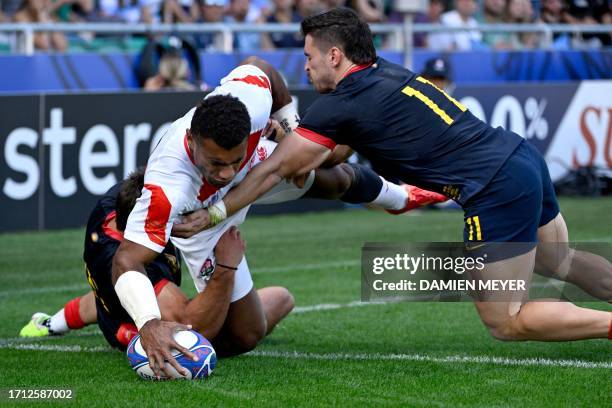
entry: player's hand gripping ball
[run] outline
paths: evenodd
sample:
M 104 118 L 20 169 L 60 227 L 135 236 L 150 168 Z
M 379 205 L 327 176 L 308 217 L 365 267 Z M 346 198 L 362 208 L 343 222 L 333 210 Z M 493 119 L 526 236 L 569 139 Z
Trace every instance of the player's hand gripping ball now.
M 189 374 L 185 376 L 179 373 L 169 363 L 165 363 L 166 370 L 172 374 L 171 377 L 163 377 L 160 379 L 196 379 L 205 378 L 209 376 L 215 368 L 217 361 L 217 357 L 214 349 L 209 341 L 196 331 L 192 330 L 185 330 L 175 333 L 175 340 L 182 346 L 188 349 L 198 357 L 198 361 L 194 361 L 187 357 L 177 350 L 172 350 L 172 355 L 180 365 L 184 367 L 188 370 Z M 127 355 L 130 365 L 137 374 L 144 379 L 156 380 L 156 376 L 150 367 L 148 358 L 141 344 L 140 336 L 138 335 L 132 339 L 127 348 Z

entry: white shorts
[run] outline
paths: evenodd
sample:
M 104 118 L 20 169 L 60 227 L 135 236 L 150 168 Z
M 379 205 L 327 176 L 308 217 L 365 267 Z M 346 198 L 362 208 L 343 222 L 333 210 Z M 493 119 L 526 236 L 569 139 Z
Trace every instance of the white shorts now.
M 171 237 L 172 242 L 180 251 L 198 292 L 202 292 L 215 266 L 214 248 L 222 235 L 231 227 L 243 224 L 250 206 L 247 206 L 213 228 L 205 230 L 187 239 Z M 293 184 L 284 181 L 280 183 L 259 199 L 255 204 L 274 204 L 294 200 L 304 195 L 310 188 L 314 181 L 314 170 L 309 175 L 303 188 L 299 188 Z M 253 287 L 253 282 L 246 259 L 244 256 L 239 265 L 235 275 L 233 291 L 231 297 L 231 302 L 235 302 L 248 294 Z M 269 151 L 273 151 L 276 144 L 270 141 L 262 140 L 261 144 L 265 144 Z

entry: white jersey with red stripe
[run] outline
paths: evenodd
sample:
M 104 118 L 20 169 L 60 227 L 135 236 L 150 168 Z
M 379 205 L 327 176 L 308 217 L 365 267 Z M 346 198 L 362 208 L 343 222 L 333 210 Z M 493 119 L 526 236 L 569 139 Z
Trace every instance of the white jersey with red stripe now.
M 221 85 L 208 95 L 229 94 L 239 99 L 247 108 L 251 121 L 251 133 L 249 137 L 247 155 L 238 173 L 232 182 L 219 190 L 206 182 L 193 162 L 187 143 L 186 131 L 190 126 L 195 109 L 190 110 L 187 114 L 173 123 L 159 143 L 154 149 L 148 161 L 145 176 L 145 187 L 129 218 L 125 234 L 126 239 L 143 245 L 157 252 L 161 252 L 168 241 L 172 225 L 179 215 L 213 203 L 223 197 L 228 190 L 243 179 L 251 166 L 250 160 L 254 154 L 262 132 L 268 121 L 272 104 L 272 99 L 268 77 L 259 68 L 249 65 L 244 65 L 235 69 L 221 81 Z
M 220 85 L 209 95 L 228 94 L 238 98 L 245 104 L 251 119 L 251 133 L 248 141 L 247 154 L 235 178 L 225 187 L 218 189 L 206 182 L 193 162 L 187 143 L 186 130 L 190 127 L 195 108 L 173 123 L 152 153 L 147 164 L 144 189 L 128 219 L 124 238 L 158 252 L 162 252 L 169 239 L 180 250 L 198 291 L 203 291 L 215 264 L 214 249 L 221 235 L 232 226 L 242 224 L 250 207 L 244 208 L 213 228 L 201 232 L 188 239 L 170 237 L 172 225 L 184 213 L 213 204 L 224 197 L 230 189 L 246 177 L 248 171 L 272 153 L 276 144 L 261 138 L 261 134 L 269 119 L 272 103 L 270 83 L 265 73 L 255 66 L 244 65 L 235 69 L 222 79 Z M 300 189 L 290 183 L 281 183 L 257 202 L 276 203 L 298 198 L 311 187 L 314 177 L 314 171 L 304 188 Z M 253 286 L 246 259 L 243 259 L 237 269 L 231 301 L 235 301 L 246 295 Z

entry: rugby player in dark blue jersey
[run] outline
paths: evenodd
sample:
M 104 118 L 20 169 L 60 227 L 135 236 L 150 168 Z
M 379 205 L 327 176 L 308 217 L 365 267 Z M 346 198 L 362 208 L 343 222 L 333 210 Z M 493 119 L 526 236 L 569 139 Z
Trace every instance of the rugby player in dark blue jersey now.
M 211 226 L 254 201 L 284 178 L 299 180 L 307 172 L 324 162 L 342 146 L 347 145 L 368 159 L 381 176 L 447 195 L 464 207 L 464 240 L 468 249 L 495 242 L 521 242 L 522 251 L 487 264 L 483 273 L 487 276 L 532 276 L 536 259 L 536 243 L 568 242 L 568 231 L 560 211 L 546 164 L 537 150 L 518 135 L 500 128 L 494 129 L 471 114 L 462 104 L 423 78 L 404 68 L 377 57 L 369 28 L 352 10 L 341 8 L 307 18 L 301 23 L 305 40 L 306 72 L 315 89 L 323 95 L 314 102 L 295 131 L 285 138 L 273 154 L 223 199 L 208 209 Z M 612 329 L 610 312 L 578 307 L 568 302 L 510 301 L 487 302 L 478 301 L 476 306 L 482 320 L 495 338 L 503 340 L 528 340 L 559 341 L 609 337 Z M 537 250 L 537 262 L 545 265 L 559 278 L 574 283 L 600 299 L 611 300 L 612 267 L 606 259 L 587 253 L 571 250 L 565 245 L 558 245 L 554 250 Z

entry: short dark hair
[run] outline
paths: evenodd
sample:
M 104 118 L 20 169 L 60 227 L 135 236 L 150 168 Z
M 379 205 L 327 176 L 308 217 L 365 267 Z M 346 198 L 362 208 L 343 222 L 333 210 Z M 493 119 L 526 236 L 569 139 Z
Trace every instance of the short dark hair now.
M 122 184 L 116 200 L 116 218 L 115 220 L 118 231 L 124 231 L 126 227 L 129 215 L 141 193 L 144 185 L 144 176 L 145 172 L 144 168 L 138 168 L 127 177 Z
M 251 127 L 250 117 L 246 107 L 239 99 L 230 95 L 215 95 L 205 99 L 199 103 L 192 118 L 190 131 L 193 137 L 203 139 L 211 139 L 219 146 L 225 149 L 231 149 L 241 144 L 250 133 Z
M 376 58 L 376 51 L 373 43 L 372 34 L 367 23 L 360 19 L 358 15 L 352 10 L 344 7 L 333 9 L 324 13 L 305 18 L 301 23 L 301 29 L 304 36 L 309 34 L 314 38 L 331 46 L 338 46 L 343 52 L 349 60 L 356 64 L 366 64 L 374 62 Z

